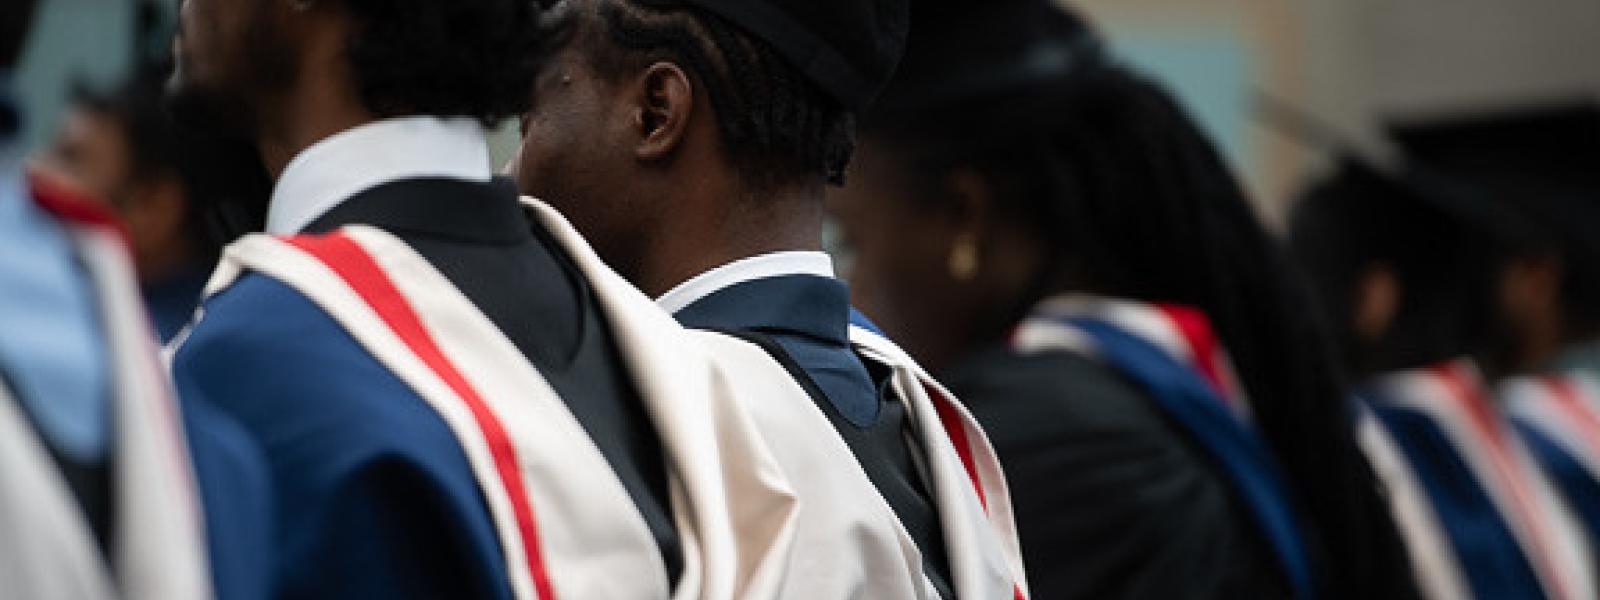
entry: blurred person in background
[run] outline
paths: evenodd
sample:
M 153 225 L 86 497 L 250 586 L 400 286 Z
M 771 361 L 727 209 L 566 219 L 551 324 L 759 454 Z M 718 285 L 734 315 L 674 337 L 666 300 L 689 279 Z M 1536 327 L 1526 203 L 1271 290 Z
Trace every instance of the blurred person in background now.
M 1419 167 L 1395 176 L 1351 159 L 1335 175 L 1313 186 L 1294 204 L 1290 237 L 1297 256 L 1315 281 L 1328 319 L 1335 325 L 1346 362 L 1359 384 L 1353 391 L 1374 418 L 1363 422 L 1362 442 L 1382 480 L 1408 542 L 1421 586 L 1431 598 L 1590 598 L 1594 595 L 1593 565 L 1580 523 L 1541 471 L 1531 451 L 1495 401 L 1492 385 L 1509 363 L 1491 358 L 1501 282 L 1514 273 L 1515 240 L 1528 238 L 1521 220 L 1468 183 Z
M 832 204 L 854 264 L 848 277 L 863 309 L 964 399 L 988 430 L 1008 471 L 1031 584 L 1039 598 L 1404 598 L 1415 594 L 1403 548 L 1350 428 L 1352 416 L 1326 336 L 1305 311 L 1308 296 L 1211 143 L 1162 87 L 1111 60 L 1099 37 L 1077 18 L 1042 0 L 1007 0 L 982 5 L 926 1 L 915 5 L 910 46 L 895 83 L 863 122 L 863 152 Z
M 222 241 L 206 209 L 223 205 L 264 205 L 271 183 L 252 148 L 231 140 L 211 139 L 178 128 L 163 102 L 165 70 L 148 66 L 122 85 L 105 92 L 79 91 L 48 158 L 49 166 L 77 182 L 93 196 L 105 200 L 126 224 L 143 295 L 161 342 L 169 341 L 190 320 L 217 257 Z
M 1523 223 L 1523 235 L 1508 240 L 1491 296 L 1494 326 L 1482 362 L 1496 379 L 1503 410 L 1514 418 L 1527 442 L 1584 523 L 1592 546 L 1600 537 L 1600 382 L 1600 372 L 1572 357 L 1573 351 L 1600 338 L 1600 105 L 1585 102 L 1519 107 L 1405 124 L 1394 132 L 1414 161 L 1470 187 Z
M 24 0 L 0 4 L 0 532 L 0 594 L 15 598 L 175 600 L 267 598 L 265 548 L 273 537 L 265 505 L 265 473 L 259 454 L 233 422 L 205 407 L 175 406 L 158 360 L 121 227 L 99 203 L 80 190 L 44 174 L 25 175 L 20 143 L 20 107 L 14 102 L 10 78 L 29 28 L 34 1 Z
M 550 59 L 532 91 L 532 108 L 523 119 L 524 142 L 517 170 L 522 190 L 562 210 L 593 243 L 603 258 L 686 326 L 704 331 L 703 339 L 793 481 L 801 503 L 796 544 L 782 597 L 798 599 L 848 597 L 982 599 L 1022 597 L 1016 539 L 999 465 L 976 423 L 890 341 L 851 326 L 850 292 L 821 248 L 825 188 L 838 177 L 852 154 L 857 116 L 887 82 L 903 48 L 908 3 L 903 0 L 569 0 L 557 4 L 547 21 Z

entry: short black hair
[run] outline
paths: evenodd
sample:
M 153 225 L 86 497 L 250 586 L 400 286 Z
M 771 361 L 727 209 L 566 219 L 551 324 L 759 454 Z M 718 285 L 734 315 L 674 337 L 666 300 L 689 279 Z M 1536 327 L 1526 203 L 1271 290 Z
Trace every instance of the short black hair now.
M 176 176 L 182 184 L 187 201 L 187 229 L 191 243 L 205 255 L 214 254 L 243 231 L 227 231 L 217 223 L 221 211 L 244 211 L 264 215 L 272 184 L 255 148 L 245 141 L 208 135 L 179 126 L 164 102 L 164 92 L 169 70 L 160 64 L 142 67 L 124 83 L 101 91 L 82 84 L 75 89 L 73 104 L 77 109 L 112 119 L 122 129 L 128 148 L 128 159 L 132 178 L 143 179 L 170 174 Z
M 348 54 L 358 80 L 359 91 L 366 106 L 382 118 L 418 114 L 446 117 L 471 117 L 488 126 L 525 111 L 537 72 L 540 4 L 534 0 L 344 0 L 345 5 L 355 17 L 358 29 L 349 43 Z
M 598 0 L 594 9 L 578 16 L 576 38 L 599 76 L 613 81 L 657 61 L 671 61 L 685 68 L 707 91 L 728 156 L 738 166 L 747 185 L 760 189 L 819 180 L 840 184 L 855 147 L 856 116 L 766 43 L 718 16 L 678 0 Z

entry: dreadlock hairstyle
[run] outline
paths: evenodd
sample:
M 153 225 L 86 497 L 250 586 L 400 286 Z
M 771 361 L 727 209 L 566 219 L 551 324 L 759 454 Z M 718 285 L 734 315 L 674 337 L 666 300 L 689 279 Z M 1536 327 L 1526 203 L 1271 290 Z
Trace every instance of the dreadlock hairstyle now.
M 839 184 L 855 147 L 855 115 L 781 56 L 769 44 L 750 35 L 720 17 L 679 0 L 598 0 L 590 14 L 581 15 L 578 36 L 598 74 L 613 82 L 659 61 L 679 63 L 709 96 L 726 154 L 738 166 L 746 184 L 758 189 L 823 180 Z
M 1305 520 L 1318 583 L 1330 598 L 1394 598 L 1415 595 L 1406 555 L 1372 473 L 1355 443 L 1343 380 L 1323 326 L 1306 311 L 1309 295 L 1280 247 L 1259 222 L 1241 188 L 1213 146 L 1167 92 L 1146 78 L 1100 58 L 1070 74 L 1026 87 L 915 113 L 889 109 L 864 120 L 864 135 L 888 143 L 923 181 L 925 199 L 943 198 L 944 174 L 963 167 L 984 176 L 1008 217 L 1030 225 L 1050 253 L 1033 291 L 1013 307 L 1017 319 L 1044 297 L 1066 290 L 1196 306 L 1211 318 L 1232 357 L 1252 403 L 1256 423 L 1282 467 Z

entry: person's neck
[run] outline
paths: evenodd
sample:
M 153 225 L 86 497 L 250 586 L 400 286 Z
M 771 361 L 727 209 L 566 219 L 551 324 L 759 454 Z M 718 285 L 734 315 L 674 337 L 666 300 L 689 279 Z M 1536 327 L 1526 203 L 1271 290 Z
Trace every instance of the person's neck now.
M 640 259 L 634 283 L 650 296 L 657 297 L 697 275 L 741 259 L 782 251 L 821 251 L 824 208 L 821 189 L 800 186 L 765 193 L 731 192 L 720 194 L 686 194 L 670 205 L 695 208 L 669 211 L 648 238 L 653 240 Z
M 277 97 L 262 103 L 266 108 L 257 127 L 256 143 L 264 165 L 275 182 L 294 157 L 316 143 L 341 132 L 379 120 L 377 116 L 366 108 L 352 84 L 354 74 L 343 68 L 343 61 L 330 60 L 322 63 L 320 70 L 308 70 L 300 82 Z

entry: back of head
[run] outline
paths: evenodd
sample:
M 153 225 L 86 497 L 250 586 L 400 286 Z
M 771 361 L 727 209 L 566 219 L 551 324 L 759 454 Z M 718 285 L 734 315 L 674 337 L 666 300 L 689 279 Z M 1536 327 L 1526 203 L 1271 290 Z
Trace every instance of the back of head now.
M 600 76 L 615 79 L 659 60 L 679 63 L 707 91 L 724 149 L 750 188 L 839 181 L 854 149 L 856 113 L 876 95 L 898 59 L 903 44 L 905 0 L 802 2 L 786 0 L 594 0 L 579 36 Z
M 1582 338 L 1600 335 L 1600 103 L 1586 98 L 1566 101 L 1525 103 L 1479 112 L 1413 119 L 1394 124 L 1390 130 L 1416 167 L 1430 170 L 1482 195 L 1484 207 L 1467 216 L 1492 227 L 1507 221 L 1520 221 L 1524 230 L 1505 237 L 1511 253 L 1530 256 L 1558 256 L 1562 264 L 1564 319 L 1573 336 Z
M 1393 597 L 1412 588 L 1402 548 L 1350 429 L 1351 418 L 1328 334 L 1304 309 L 1308 295 L 1282 251 L 1261 226 L 1241 188 L 1218 153 L 1169 93 L 1148 79 L 1108 58 L 1097 36 L 1077 18 L 1042 0 L 1009 0 L 977 9 L 951 2 L 923 2 L 916 6 L 905 69 L 862 130 L 907 156 L 930 187 L 955 167 L 980 172 L 1015 219 L 1032 226 L 1049 253 L 1033 293 L 1014 308 L 1021 313 L 1048 293 L 1078 291 L 1192 305 L 1209 314 L 1232 355 L 1256 411 L 1256 422 L 1282 464 L 1312 526 L 1313 556 L 1321 561 L 1320 582 L 1336 597 Z
M 356 29 L 347 49 L 362 100 L 379 118 L 417 114 L 447 117 L 471 117 L 489 125 L 524 111 L 537 69 L 539 3 L 531 0 L 340 0 L 355 19 Z
M 226 215 L 253 215 L 264 211 L 271 188 L 270 179 L 254 148 L 239 140 L 213 136 L 183 127 L 176 122 L 164 102 L 166 69 L 152 64 L 141 69 L 125 83 L 105 91 L 79 90 L 75 102 L 77 108 L 105 117 L 118 124 L 126 141 L 129 176 L 136 181 L 173 176 L 181 185 L 187 211 L 185 233 L 189 239 L 183 241 L 199 253 L 198 260 L 205 260 L 242 231 L 226 225 L 225 221 L 236 217 Z
M 1445 189 L 1423 187 L 1423 181 L 1407 181 L 1353 161 L 1345 163 L 1338 172 L 1306 189 L 1291 211 L 1290 238 L 1296 257 L 1311 277 L 1328 320 L 1335 326 L 1346 361 L 1354 371 L 1368 373 L 1418 367 L 1475 352 L 1482 342 L 1490 316 L 1488 305 L 1493 239 L 1487 232 L 1469 225 L 1430 196 L 1448 193 Z M 1376 339 L 1365 339 L 1357 331 L 1354 317 L 1359 311 L 1360 285 L 1378 269 L 1387 270 L 1398 285 L 1399 303 L 1386 332 Z
M 423 116 L 472 118 L 489 125 L 524 111 L 539 63 L 539 4 L 533 0 L 332 0 L 312 2 L 205 2 L 193 0 L 182 11 L 174 51 L 177 67 L 168 89 L 178 115 L 194 126 L 250 139 L 284 133 L 283 118 L 322 111 L 347 111 L 353 119 Z M 318 94 L 317 104 L 288 114 L 292 94 Z

